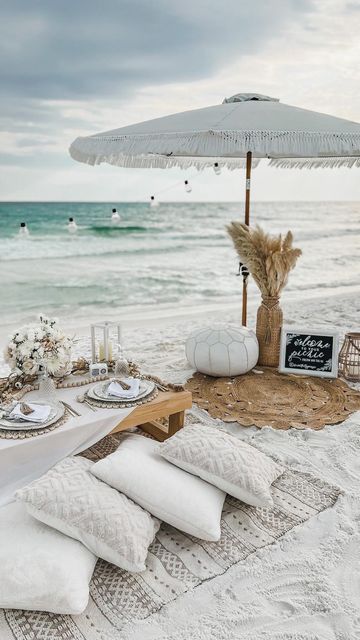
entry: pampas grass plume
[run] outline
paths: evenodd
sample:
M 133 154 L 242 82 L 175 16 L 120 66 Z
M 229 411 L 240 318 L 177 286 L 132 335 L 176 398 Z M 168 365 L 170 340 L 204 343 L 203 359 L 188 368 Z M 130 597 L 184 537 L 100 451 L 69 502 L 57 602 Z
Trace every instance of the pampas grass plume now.
M 239 222 L 231 222 L 227 227 L 227 231 L 231 238 L 241 261 L 246 265 L 262 295 L 266 297 L 278 297 L 288 281 L 289 272 L 293 269 L 302 252 L 297 248 L 293 248 L 293 237 L 290 230 L 285 236 L 272 236 L 259 227 L 251 228 Z

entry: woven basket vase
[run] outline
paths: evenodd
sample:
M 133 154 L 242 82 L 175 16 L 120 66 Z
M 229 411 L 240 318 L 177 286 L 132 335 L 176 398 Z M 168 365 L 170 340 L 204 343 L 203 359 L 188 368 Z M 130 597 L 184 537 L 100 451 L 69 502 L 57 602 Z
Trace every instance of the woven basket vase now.
M 258 309 L 257 316 L 256 333 L 259 344 L 259 355 L 258 364 L 263 366 L 278 367 L 279 363 L 280 347 L 281 330 L 283 322 L 283 313 L 280 307 L 278 297 L 268 297 L 262 296 L 262 303 Z

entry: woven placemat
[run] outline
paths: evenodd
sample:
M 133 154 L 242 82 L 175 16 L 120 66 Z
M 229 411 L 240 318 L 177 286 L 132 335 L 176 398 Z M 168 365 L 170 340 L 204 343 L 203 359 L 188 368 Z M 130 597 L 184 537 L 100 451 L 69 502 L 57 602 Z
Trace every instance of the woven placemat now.
M 54 423 L 48 426 L 40 426 L 36 429 L 26 430 L 10 430 L 0 429 L 0 439 L 26 439 L 45 434 L 52 431 L 61 426 L 69 419 L 70 413 L 65 409 L 64 415 L 58 420 Z
M 360 409 L 360 392 L 352 389 L 344 382 L 338 379 L 331 380 L 317 377 L 281 374 L 273 368 L 262 367 L 244 375 L 233 378 L 216 378 L 197 373 L 187 382 L 186 389 L 192 392 L 194 402 L 201 408 L 207 410 L 212 417 L 228 422 L 237 422 L 243 426 L 255 426 L 259 427 L 270 426 L 276 429 L 284 429 L 295 428 L 300 429 L 309 428 L 317 430 L 322 429 L 325 425 L 336 424 L 343 421 L 351 414 Z
M 108 401 L 110 400 L 95 399 L 86 392 L 86 401 L 90 404 L 96 407 L 112 409 L 117 408 L 123 408 L 136 407 L 150 402 L 155 399 L 158 395 L 158 391 L 157 386 L 146 396 L 138 400 L 135 399 L 131 400 L 119 400 L 118 402 Z

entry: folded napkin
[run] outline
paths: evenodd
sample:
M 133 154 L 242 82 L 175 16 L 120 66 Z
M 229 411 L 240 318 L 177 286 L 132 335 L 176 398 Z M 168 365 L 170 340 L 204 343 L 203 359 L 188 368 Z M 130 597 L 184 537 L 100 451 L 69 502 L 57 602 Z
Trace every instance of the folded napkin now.
M 108 394 L 114 396 L 121 398 L 125 398 L 129 399 L 138 397 L 140 382 L 138 378 L 124 378 L 122 381 L 131 387 L 128 389 L 123 389 L 119 383 L 115 381 L 111 382 L 108 388 Z
M 30 414 L 24 414 L 21 410 L 21 403 L 18 403 L 13 409 L 10 414 L 10 418 L 19 418 L 30 422 L 39 423 L 45 422 L 48 418 L 51 411 L 51 407 L 47 405 L 43 405 L 30 403 L 27 403 L 27 406 L 34 410 Z

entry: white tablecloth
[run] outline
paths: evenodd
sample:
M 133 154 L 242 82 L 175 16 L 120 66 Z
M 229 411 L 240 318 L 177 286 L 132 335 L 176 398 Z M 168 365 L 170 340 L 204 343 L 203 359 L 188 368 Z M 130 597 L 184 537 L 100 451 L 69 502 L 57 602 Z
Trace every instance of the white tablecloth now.
M 43 435 L 25 439 L 6 439 L 0 438 L 0 506 L 11 501 L 15 491 L 43 474 L 59 461 L 67 456 L 79 453 L 95 443 L 112 431 L 115 426 L 131 413 L 134 408 L 119 409 L 97 408 L 95 413 L 85 404 L 76 401 L 76 396 L 83 393 L 89 386 L 78 387 L 58 390 L 57 396 L 72 406 L 82 417 L 69 417 L 65 424 Z M 23 399 L 30 400 L 36 398 L 38 392 L 34 391 L 27 394 Z

